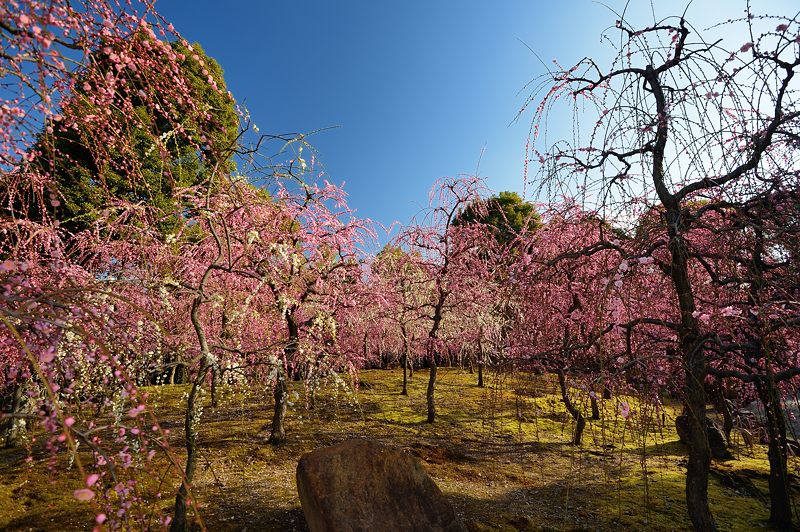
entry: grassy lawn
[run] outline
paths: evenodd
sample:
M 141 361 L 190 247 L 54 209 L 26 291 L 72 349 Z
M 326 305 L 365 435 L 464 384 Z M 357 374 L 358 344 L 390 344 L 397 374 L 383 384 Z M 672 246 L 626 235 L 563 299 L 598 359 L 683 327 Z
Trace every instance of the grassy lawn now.
M 568 530 L 619 529 L 688 530 L 683 491 L 686 454 L 674 431 L 675 408 L 666 407 L 664 416 L 629 398 L 635 415 L 625 421 L 618 413 L 618 398 L 601 402 L 601 419 L 588 422 L 581 447 L 569 445 L 574 423 L 563 407 L 554 382 L 546 378 L 490 374 L 485 388 L 476 387 L 477 377 L 462 369 L 441 369 L 437 395 L 437 423 L 425 424 L 425 390 L 427 371 L 417 371 L 410 383 L 409 396 L 399 396 L 402 375 L 399 370 L 362 371 L 358 393 L 346 382 L 329 382 L 310 408 L 302 383 L 292 383 L 293 403 L 287 415 L 288 443 L 276 448 L 267 443 L 272 409 L 271 390 L 225 388 L 219 408 L 205 407 L 199 437 L 202 454 L 194 488 L 204 525 L 210 530 L 306 530 L 294 482 L 296 462 L 306 452 L 353 437 L 375 439 L 417 456 L 471 530 Z M 98 506 L 72 499 L 72 490 L 82 486 L 76 469 L 65 471 L 69 457 L 60 454 L 55 460 L 34 441 L 27 449 L 0 450 L 0 530 L 91 530 Z M 763 530 L 768 514 L 766 447 L 757 445 L 752 449 L 734 446 L 736 459 L 712 464 L 710 494 L 712 509 L 722 530 Z M 169 515 L 179 478 L 162 453 L 149 468 L 138 470 L 140 506 L 152 515 L 147 523 L 154 527 L 159 516 Z M 169 428 L 173 453 L 180 458 L 184 385 L 150 388 L 150 404 L 163 429 Z M 792 458 L 789 469 L 796 474 L 799 462 Z M 25 462 L 30 450 L 33 460 Z

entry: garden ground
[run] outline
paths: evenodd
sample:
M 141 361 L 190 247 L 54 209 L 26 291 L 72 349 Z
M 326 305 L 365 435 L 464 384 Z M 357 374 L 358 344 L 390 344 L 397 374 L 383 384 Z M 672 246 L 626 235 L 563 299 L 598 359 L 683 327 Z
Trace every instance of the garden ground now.
M 582 447 L 569 445 L 573 424 L 557 394 L 555 382 L 543 377 L 490 373 L 485 389 L 476 387 L 477 376 L 461 369 L 441 368 L 437 394 L 437 422 L 426 424 L 425 393 L 427 371 L 417 371 L 410 383 L 409 396 L 400 396 L 400 370 L 371 370 L 362 372 L 357 393 L 345 379 L 328 382 L 311 407 L 300 382 L 295 382 L 287 420 L 288 443 L 275 447 L 267 442 L 272 411 L 271 390 L 225 388 L 218 408 L 206 406 L 199 436 L 202 456 L 193 489 L 204 525 L 210 530 L 306 530 L 294 481 L 296 462 L 305 452 L 354 437 L 378 440 L 417 456 L 471 530 L 563 530 L 626 529 L 679 530 L 690 529 L 683 496 L 686 449 L 679 443 L 674 428 L 675 408 L 667 406 L 662 413 L 628 398 L 634 412 L 627 420 L 619 414 L 620 397 L 601 401 L 601 420 L 588 421 Z M 49 454 L 35 441 L 25 449 L 0 450 L 0 530 L 91 530 L 97 507 L 72 499 L 72 490 L 82 485 L 75 470 L 55 475 L 48 470 Z M 722 530 L 765 529 L 768 509 L 766 446 L 744 447 L 740 438 L 734 438 L 734 460 L 713 462 L 709 493 L 713 512 Z M 151 387 L 149 403 L 162 428 L 169 428 L 172 449 L 180 450 L 183 423 L 180 402 L 187 390 L 184 386 Z M 156 518 L 170 513 L 178 480 L 162 458 L 162 475 L 147 475 L 140 484 L 143 505 Z M 795 485 L 799 461 L 793 457 L 789 462 Z M 59 471 L 69 457 L 58 456 L 54 468 Z

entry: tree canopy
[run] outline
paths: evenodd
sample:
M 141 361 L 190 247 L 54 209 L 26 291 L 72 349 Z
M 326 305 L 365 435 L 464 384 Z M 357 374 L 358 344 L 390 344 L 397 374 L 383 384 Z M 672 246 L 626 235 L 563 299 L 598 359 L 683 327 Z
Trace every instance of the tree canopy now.
M 476 200 L 460 211 L 454 220 L 454 225 L 466 225 L 474 223 L 482 223 L 490 226 L 499 243 L 506 244 L 510 242 L 525 231 L 537 229 L 542 223 L 533 203 L 523 200 L 518 193 L 510 191 L 502 191 L 486 199 Z M 484 204 L 482 209 L 477 208 L 476 201 Z
M 305 417 L 320 403 L 325 410 L 343 387 L 358 405 L 358 372 L 371 363 L 387 364 L 387 346 L 403 361 L 403 392 L 409 394 L 406 372 L 414 362 L 427 365 L 426 422 L 460 424 L 492 416 L 489 400 L 530 380 L 538 392 L 517 395 L 515 417 L 499 415 L 472 436 L 521 438 L 538 437 L 542 406 L 551 411 L 542 425 L 569 431 L 571 445 L 596 448 L 573 454 L 548 444 L 544 446 L 583 465 L 587 457 L 608 475 L 606 432 L 619 435 L 619 467 L 640 459 L 647 494 L 649 447 L 661 448 L 667 416 L 675 411 L 685 448 L 687 516 L 699 531 L 717 528 L 708 495 L 713 426 L 705 418 L 712 401 L 731 432 L 733 410 L 758 397 L 763 407 L 771 523 L 786 529 L 795 526 L 784 401 L 795 396 L 800 376 L 799 212 L 800 112 L 798 18 L 749 17 L 734 21 L 751 39 L 732 54 L 693 30 L 682 16 L 640 29 L 618 19 L 618 57 L 605 67 L 585 57 L 575 67 L 545 74 L 535 104 L 529 147 L 541 166 L 538 192 L 551 194 L 548 204 L 532 204 L 512 191 L 491 195 L 479 176 L 442 177 L 431 190 L 429 206 L 375 256 L 372 226 L 349 209 L 345 192 L 298 149 L 305 136 L 264 135 L 241 151 L 268 164 L 234 168 L 240 117 L 217 64 L 152 11 L 152 1 L 18 0 L 14 16 L 0 3 L 0 67 L 4 84 L 0 101 L 0 244 L 0 434 L 7 442 L 36 422 L 27 450 L 31 462 L 50 452 L 49 472 L 62 463 L 82 477 L 63 484 L 66 496 L 92 504 L 98 529 L 204 529 L 206 469 L 226 491 L 210 462 L 207 417 L 224 430 L 232 418 L 219 401 L 253 402 L 253 417 L 273 406 L 270 443 L 308 447 L 308 438 L 287 435 L 286 415 L 301 408 L 295 395 L 306 394 Z M 452 417 L 453 403 L 436 399 L 439 367 L 473 364 L 502 378 L 479 401 Z M 563 103 L 592 126 L 577 128 L 570 142 L 538 137 L 550 113 Z M 147 384 L 165 384 L 164 375 L 180 366 L 186 388 L 178 392 L 183 427 L 169 436 L 176 419 Z M 363 428 L 370 410 L 408 433 L 436 435 L 370 406 L 361 410 Z M 266 428 L 242 421 L 246 445 L 264 445 Z M 172 517 L 166 514 L 163 493 L 178 485 Z M 589 442 L 581 437 L 588 418 L 601 425 Z M 566 417 L 544 390 L 557 384 Z M 338 391 L 314 400 L 321 386 Z M 303 380 L 303 390 L 294 393 L 292 379 Z M 274 462 L 295 452 L 270 453 Z
M 232 157 L 239 130 L 239 119 L 235 103 L 226 88 L 221 67 L 214 59 L 207 56 L 200 45 L 173 41 L 168 47 L 190 92 L 184 97 L 171 101 L 163 95 L 151 95 L 149 76 L 142 74 L 140 67 L 117 68 L 118 62 L 126 52 L 128 39 L 147 40 L 149 36 L 139 33 L 125 40 L 110 43 L 93 52 L 91 59 L 95 67 L 80 78 L 63 114 L 84 116 L 107 111 L 116 114 L 126 112 L 123 107 L 130 107 L 125 131 L 119 132 L 130 139 L 125 146 L 97 146 L 98 137 L 90 121 L 52 121 L 40 136 L 35 149 L 40 154 L 35 162 L 46 173 L 52 173 L 59 197 L 58 205 L 53 207 L 53 213 L 67 230 L 75 232 L 88 228 L 103 212 L 120 201 L 149 207 L 163 233 L 174 232 L 184 219 L 179 191 L 194 186 L 207 185 L 213 169 L 226 175 L 235 169 Z M 107 79 L 111 75 L 127 77 L 130 81 L 124 89 L 117 91 L 109 102 L 93 102 L 92 93 L 97 90 L 97 76 Z

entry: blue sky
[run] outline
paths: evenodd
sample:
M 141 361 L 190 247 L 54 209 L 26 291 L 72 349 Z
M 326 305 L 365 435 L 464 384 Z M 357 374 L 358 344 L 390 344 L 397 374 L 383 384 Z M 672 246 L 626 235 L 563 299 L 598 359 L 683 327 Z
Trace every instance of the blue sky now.
M 530 0 L 463 1 L 315 0 L 275 1 L 239 0 L 160 0 L 156 7 L 189 41 L 196 41 L 223 66 L 229 89 L 245 104 L 262 133 L 307 132 L 338 125 L 311 138 L 332 181 L 344 186 L 357 213 L 388 226 L 395 220 L 404 223 L 426 206 L 430 185 L 441 176 L 476 172 L 480 160 L 480 172 L 493 190 L 523 190 L 523 168 L 530 115 L 513 122 L 526 98 L 525 84 L 546 70 L 529 47 L 547 64 L 556 58 L 566 66 L 589 54 L 599 60 L 608 56 L 609 47 L 600 44 L 600 33 L 613 25 L 617 17 L 605 5 L 587 0 L 538 1 Z M 744 1 L 697 0 L 689 7 L 688 18 L 703 27 L 722 18 L 741 16 Z M 758 9 L 785 14 L 796 11 L 791 1 L 758 1 Z M 650 1 L 632 0 L 630 10 L 643 24 L 652 20 Z M 671 15 L 686 3 L 661 2 L 656 16 Z M 552 123 L 550 134 L 569 134 L 571 125 Z M 606 4 L 621 11 L 625 3 L 611 0 Z

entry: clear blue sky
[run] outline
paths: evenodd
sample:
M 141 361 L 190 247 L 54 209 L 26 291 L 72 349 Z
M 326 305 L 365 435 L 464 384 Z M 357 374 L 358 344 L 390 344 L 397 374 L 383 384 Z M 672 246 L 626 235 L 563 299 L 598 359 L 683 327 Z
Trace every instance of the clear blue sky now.
M 271 1 L 249 0 L 160 0 L 156 7 L 189 41 L 196 41 L 223 66 L 229 89 L 245 104 L 262 133 L 306 132 L 339 125 L 312 138 L 332 182 L 344 184 L 352 205 L 360 215 L 388 225 L 395 220 L 405 223 L 427 204 L 427 191 L 440 176 L 476 172 L 477 164 L 493 190 L 523 190 L 522 176 L 530 114 L 512 124 L 525 99 L 524 85 L 545 70 L 528 46 L 548 64 L 555 58 L 568 66 L 587 54 L 601 60 L 609 49 L 600 45 L 600 33 L 615 23 L 616 16 L 600 3 L 584 0 L 540 1 L 528 0 L 463 1 L 317 0 Z M 687 17 L 702 27 L 722 18 L 742 16 L 745 3 L 738 0 L 694 0 Z M 790 0 L 761 0 L 756 8 L 785 15 L 797 9 Z M 648 0 L 633 0 L 631 9 L 644 24 L 653 21 Z M 676 14 L 687 3 L 658 1 L 657 16 Z M 569 128 L 553 123 L 554 132 L 569 134 Z M 606 3 L 621 11 L 625 2 L 610 0 Z

